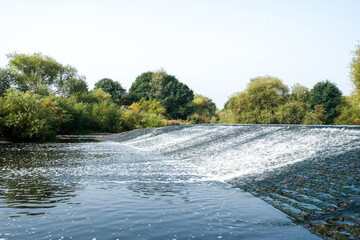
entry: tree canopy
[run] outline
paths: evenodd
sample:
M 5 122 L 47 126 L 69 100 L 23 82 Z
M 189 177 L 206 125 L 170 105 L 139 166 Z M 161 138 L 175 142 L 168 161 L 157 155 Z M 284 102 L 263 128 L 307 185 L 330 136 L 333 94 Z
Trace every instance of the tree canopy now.
M 210 123 L 214 116 L 216 122 L 216 116 L 215 116 L 217 108 L 216 107 L 215 103 L 209 98 L 205 96 L 198 94 L 197 93 L 194 97 L 192 104 L 193 106 L 193 111 L 192 115 L 190 115 L 187 119 L 195 123 Z
M 335 84 L 330 82 L 331 81 L 326 80 L 318 83 L 311 89 L 309 102 L 311 108 L 316 110 L 315 107 L 321 105 L 322 107 L 326 112 L 327 117 L 323 117 L 324 122 L 328 124 L 331 124 L 334 120 L 335 117 L 338 116 L 339 112 L 337 108 L 337 107 L 340 103 L 342 98 L 342 94 L 341 92 Z
M 73 67 L 69 65 L 62 65 L 52 58 L 41 54 L 42 53 L 35 53 L 31 55 L 14 53 L 7 55 L 9 62 L 6 68 L 2 70 L 0 75 L 1 81 L 5 80 L 10 81 L 10 85 L 11 85 L 22 91 L 30 91 L 42 95 L 48 95 L 49 93 L 53 93 L 65 96 L 81 92 L 87 92 L 87 85 L 85 81 L 85 77 L 78 75 L 77 70 Z
M 358 96 L 360 96 L 360 45 L 358 45 L 356 49 L 353 54 L 354 54 L 352 61 L 350 65 L 351 70 L 350 75 L 351 73 L 351 78 L 355 86 L 355 90 L 356 90 Z
M 144 73 L 137 77 L 135 81 L 132 85 L 129 91 L 130 98 L 134 101 L 138 101 L 143 98 L 148 99 L 156 99 L 165 107 L 166 111 L 170 118 L 179 119 L 186 119 L 189 114 L 191 114 L 192 108 L 191 104 L 194 97 L 193 91 L 185 84 L 181 82 L 174 76 L 168 74 L 163 70 L 155 72 L 148 72 Z
M 104 78 L 95 83 L 95 88 L 100 88 L 105 92 L 109 93 L 111 96 L 111 97 L 115 103 L 120 104 L 122 103 L 124 98 L 126 95 L 126 90 L 122 87 L 120 83 L 108 78 Z
M 277 123 L 275 113 L 277 110 L 278 106 L 284 104 L 286 100 L 286 96 L 289 90 L 287 86 L 279 79 L 275 77 L 269 76 L 265 76 L 263 77 L 258 77 L 251 79 L 245 91 L 237 94 L 230 98 L 226 106 L 232 113 L 235 117 L 235 121 L 238 123 Z
M 145 98 L 147 101 L 150 97 L 150 89 L 151 91 L 150 82 L 151 81 L 153 74 L 154 73 L 149 71 L 143 73 L 137 77 L 131 86 L 129 90 L 129 98 L 131 102 L 137 102 L 141 100 L 139 99 Z

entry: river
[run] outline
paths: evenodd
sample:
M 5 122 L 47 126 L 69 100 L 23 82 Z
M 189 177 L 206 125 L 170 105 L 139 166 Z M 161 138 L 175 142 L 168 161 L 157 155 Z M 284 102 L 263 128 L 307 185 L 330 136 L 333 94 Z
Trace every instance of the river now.
M 236 125 L 195 125 L 136 130 L 128 133 L 111 135 L 99 142 L 8 143 L 0 145 L 0 239 L 218 239 L 314 239 L 340 237 L 357 239 L 360 217 L 359 195 L 360 155 L 360 129 L 353 127 L 323 127 Z

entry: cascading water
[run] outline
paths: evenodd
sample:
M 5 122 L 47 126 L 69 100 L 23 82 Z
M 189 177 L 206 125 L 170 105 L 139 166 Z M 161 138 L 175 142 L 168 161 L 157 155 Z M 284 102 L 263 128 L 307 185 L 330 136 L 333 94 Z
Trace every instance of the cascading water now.
M 227 182 L 260 197 L 320 235 L 338 239 L 353 239 L 360 238 L 360 129 L 356 127 L 333 127 L 246 125 L 202 125 L 200 126 L 187 126 L 135 131 L 118 138 L 123 144 L 165 156 L 171 159 L 176 159 L 170 169 L 180 175 L 191 175 L 190 181 L 212 181 Z
M 353 128 L 334 128 L 290 126 L 220 125 L 195 125 L 167 128 L 137 130 L 118 138 L 122 144 L 168 157 L 179 161 L 173 161 L 175 170 L 179 173 L 183 171 L 193 176 L 193 181 L 227 181 L 237 177 L 242 177 L 246 175 L 260 174 L 266 172 L 298 162 L 315 158 L 322 158 L 355 149 L 360 147 L 360 130 Z

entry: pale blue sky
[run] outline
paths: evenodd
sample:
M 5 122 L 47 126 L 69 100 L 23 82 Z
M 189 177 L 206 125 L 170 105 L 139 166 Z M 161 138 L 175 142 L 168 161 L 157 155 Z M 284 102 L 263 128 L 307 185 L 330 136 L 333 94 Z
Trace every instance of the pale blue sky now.
M 360 42 L 360 0 L 246 0 L 123 0 L 83 1 L 77 0 L 47 1 L 33 0 L 29 1 L 9 0 L 0 0 L 0 24 L 1 28 L 0 47 L 0 67 L 4 67 L 8 61 L 5 55 L 12 52 L 25 53 L 41 52 L 54 58 L 64 64 L 69 64 L 77 68 L 80 74 L 85 75 L 90 88 L 101 78 L 107 77 L 119 81 L 127 90 L 138 75 L 145 71 L 163 68 L 170 74 L 174 75 L 196 92 L 211 97 L 220 109 L 233 93 L 244 90 L 250 79 L 257 76 L 270 75 L 278 77 L 290 86 L 298 82 L 311 89 L 317 82 L 328 79 L 336 84 L 348 96 L 353 88 L 349 76 L 349 64 L 352 57 L 351 53 Z

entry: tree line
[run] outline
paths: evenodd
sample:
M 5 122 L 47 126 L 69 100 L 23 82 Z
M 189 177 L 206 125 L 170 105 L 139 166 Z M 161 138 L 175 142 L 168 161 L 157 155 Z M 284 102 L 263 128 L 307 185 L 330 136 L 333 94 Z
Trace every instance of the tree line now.
M 318 82 L 310 89 L 298 83 L 290 88 L 279 79 L 275 77 L 269 76 L 258 77 L 251 79 L 245 91 L 234 94 L 227 102 L 223 110 L 219 112 L 218 122 L 224 123 L 263 124 L 313 124 L 320 125 L 325 124 L 348 125 L 360 125 L 360 44 L 353 53 L 353 57 L 350 66 L 350 75 L 355 88 L 354 92 L 349 96 L 343 96 L 342 93 L 335 84 L 327 80 Z
M 185 84 L 181 82 L 174 76 L 169 74 L 163 69 L 156 71 L 143 73 L 137 77 L 128 92 L 120 83 L 108 78 L 104 78 L 96 82 L 94 89 L 89 90 L 84 76 L 80 75 L 76 69 L 69 65 L 62 65 L 54 59 L 41 53 L 27 54 L 15 54 L 7 54 L 9 61 L 6 67 L 0 69 L 0 135 L 4 137 L 24 139 L 46 139 L 53 138 L 58 134 L 78 134 L 94 132 L 117 132 L 126 131 L 138 128 L 157 127 L 179 124 L 201 123 L 210 122 L 216 111 L 216 107 L 212 100 L 204 96 L 195 93 Z
M 327 80 L 318 82 L 311 90 L 300 84 L 296 84 L 290 88 L 279 79 L 271 76 L 262 76 L 251 79 L 245 90 L 231 96 L 221 111 L 217 109 L 213 101 L 207 97 L 193 92 L 188 86 L 163 70 L 144 72 L 136 78 L 128 91 L 118 82 L 108 78 L 104 78 L 96 82 L 94 89 L 89 90 L 85 76 L 80 75 L 76 69 L 69 65 L 64 65 L 51 58 L 40 53 L 28 54 L 21 54 L 15 53 L 7 55 L 9 61 L 6 67 L 0 69 L 0 136 L 11 138 L 26 139 L 52 139 L 58 134 L 80 134 L 94 132 L 117 132 L 126 131 L 138 128 L 158 127 L 181 124 L 220 123 L 267 124 L 360 124 L 360 46 L 358 46 L 351 63 L 351 78 L 355 87 L 354 93 L 349 96 L 344 96 L 334 83 Z

